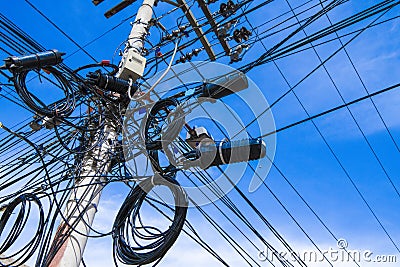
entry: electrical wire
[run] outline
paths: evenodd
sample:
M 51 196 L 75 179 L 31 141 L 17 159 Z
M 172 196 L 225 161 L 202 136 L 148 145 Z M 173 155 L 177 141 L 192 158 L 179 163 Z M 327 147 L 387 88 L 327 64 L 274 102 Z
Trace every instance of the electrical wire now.
M 121 207 L 115 219 L 113 230 L 113 236 L 114 258 L 118 258 L 122 263 L 132 265 L 140 265 L 152 263 L 161 259 L 171 247 L 177 238 L 183 226 L 185 221 L 188 203 L 186 195 L 183 190 L 176 181 L 167 177 L 154 176 L 153 178 L 144 180 L 130 192 Z M 140 215 L 140 208 L 148 193 L 152 190 L 154 186 L 162 186 L 167 187 L 171 192 L 174 198 L 175 208 L 173 221 L 170 227 L 164 233 L 151 226 L 147 226 L 142 223 Z M 126 235 L 129 231 L 132 235 L 133 244 L 128 240 L 132 239 Z

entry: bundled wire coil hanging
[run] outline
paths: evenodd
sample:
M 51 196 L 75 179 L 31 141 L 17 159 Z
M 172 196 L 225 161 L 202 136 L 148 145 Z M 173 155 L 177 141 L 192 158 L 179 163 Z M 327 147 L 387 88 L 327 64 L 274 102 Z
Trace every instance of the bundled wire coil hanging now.
M 18 240 L 27 224 L 28 218 L 32 210 L 32 206 L 31 202 L 35 203 L 38 207 L 39 213 L 39 220 L 37 228 L 31 240 L 26 242 L 23 248 L 5 258 L 2 256 L 0 260 L 7 259 L 7 258 L 11 260 L 14 257 L 12 264 L 21 264 L 27 261 L 34 253 L 38 248 L 45 232 L 43 231 L 45 226 L 45 217 L 42 205 L 38 197 L 31 193 L 26 193 L 20 195 L 8 204 L 3 213 L 0 219 L 0 236 L 1 236 L 14 212 L 18 205 L 22 206 L 16 216 L 14 223 L 1 244 L 0 245 L 0 254 L 2 254 L 10 249 L 13 245 Z
M 171 247 L 174 243 L 179 235 L 184 224 L 186 216 L 188 203 L 186 193 L 176 180 L 168 177 L 163 177 L 156 175 L 151 179 L 147 179 L 143 181 L 132 190 L 123 203 L 116 217 L 113 228 L 113 242 L 114 258 L 118 258 L 118 260 L 125 264 L 136 265 L 148 264 L 161 259 Z M 139 213 L 142 205 L 147 195 L 155 186 L 167 186 L 174 198 L 175 206 L 173 221 L 169 228 L 164 233 L 155 227 L 143 226 Z M 134 240 L 135 246 L 130 245 L 129 240 Z M 139 244 L 139 240 L 144 240 L 146 245 Z M 127 236 L 130 231 L 132 237 Z
M 26 81 L 28 73 L 36 70 L 28 68 L 24 68 L 13 72 L 14 76 L 13 78 L 16 91 L 26 105 L 32 110 L 38 114 L 49 117 L 67 117 L 74 111 L 75 107 L 75 98 L 73 89 L 72 85 L 65 77 L 62 72 L 53 67 L 47 66 L 45 70 L 53 75 L 59 84 L 60 88 L 63 92 L 66 97 L 49 106 L 47 106 L 40 100 L 29 91 L 26 84 Z

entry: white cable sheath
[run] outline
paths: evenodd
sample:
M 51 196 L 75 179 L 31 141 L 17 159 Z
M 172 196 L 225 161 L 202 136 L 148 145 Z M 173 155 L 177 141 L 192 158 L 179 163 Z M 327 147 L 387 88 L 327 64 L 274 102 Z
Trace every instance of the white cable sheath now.
M 178 39 L 175 43 L 175 46 L 174 51 L 169 64 L 167 68 L 161 76 L 151 87 L 146 93 L 140 96 L 136 97 L 132 97 L 131 100 L 139 101 L 145 97 L 152 92 L 155 88 L 161 81 L 164 78 L 171 68 L 172 65 L 177 51 L 179 41 Z

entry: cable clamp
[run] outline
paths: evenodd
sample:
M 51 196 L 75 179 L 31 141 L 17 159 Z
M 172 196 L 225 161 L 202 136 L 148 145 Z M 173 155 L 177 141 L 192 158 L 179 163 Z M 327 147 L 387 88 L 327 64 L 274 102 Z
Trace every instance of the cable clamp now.
M 107 88 L 109 81 L 109 76 L 108 75 L 104 75 L 106 76 L 106 83 L 104 87 L 104 89 L 108 89 Z
M 154 181 L 155 175 L 157 174 L 154 174 L 151 178 L 151 183 L 153 186 L 154 188 L 156 185 Z
M 225 137 L 220 143 L 218 148 L 220 157 L 222 162 L 224 165 L 227 164 L 224 158 L 222 151 L 222 146 L 225 141 L 227 141 L 227 140 Z
M 129 99 L 132 100 L 133 96 L 131 94 L 131 90 L 133 83 L 133 79 L 131 78 L 129 78 L 129 84 L 128 91 L 127 91 Z

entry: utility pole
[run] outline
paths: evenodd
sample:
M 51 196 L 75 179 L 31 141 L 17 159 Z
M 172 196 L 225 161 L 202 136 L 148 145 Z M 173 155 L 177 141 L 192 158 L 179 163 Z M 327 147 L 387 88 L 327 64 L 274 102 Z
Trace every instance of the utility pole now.
M 105 177 L 111 167 L 111 160 L 115 144 L 120 133 L 117 129 L 116 124 L 111 120 L 107 118 L 103 131 L 96 134 L 95 138 L 99 138 L 103 133 L 104 137 L 104 141 L 83 157 L 81 170 L 75 181 L 75 186 L 72 191 L 66 206 L 61 223 L 55 236 L 46 265 L 53 267 L 77 267 L 80 265 L 84 251 L 100 198 L 101 192 L 104 186 Z M 137 13 L 137 15 L 128 39 L 128 44 L 125 48 L 121 62 L 119 71 L 116 76 L 123 79 L 134 81 L 143 74 L 145 63 L 145 59 L 139 54 L 143 47 L 149 21 L 151 20 L 153 13 L 152 9 L 154 5 L 155 0 L 144 0 Z
M 209 41 L 204 33 L 202 29 L 199 25 L 194 15 L 190 9 L 189 5 L 187 4 L 185 0 L 177 0 L 177 2 L 181 8 L 192 27 L 198 37 L 209 57 L 211 61 L 215 61 L 216 57 L 211 45 Z

